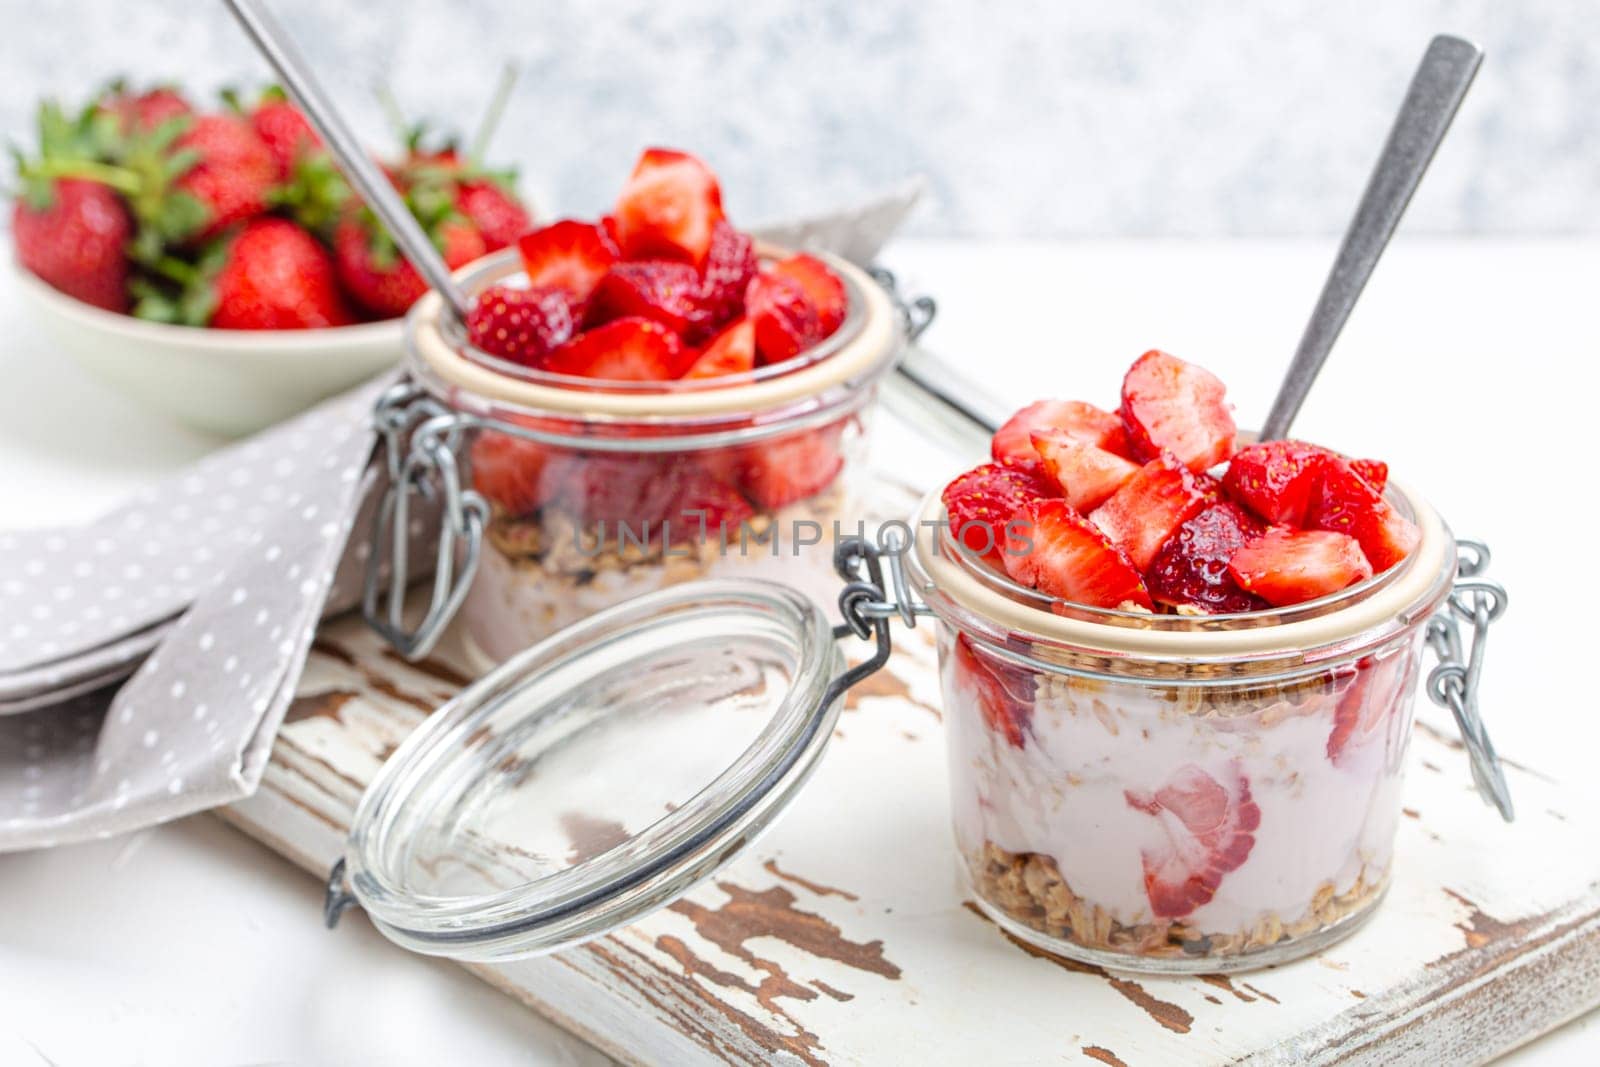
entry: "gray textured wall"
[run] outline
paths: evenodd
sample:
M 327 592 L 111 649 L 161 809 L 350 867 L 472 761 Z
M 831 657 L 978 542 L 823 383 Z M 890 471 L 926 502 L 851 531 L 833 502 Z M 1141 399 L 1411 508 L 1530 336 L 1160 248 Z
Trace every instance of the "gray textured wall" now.
M 329 85 L 375 138 L 384 128 L 368 87 L 386 76 L 407 108 L 470 124 L 506 56 L 523 64 L 523 81 L 496 143 L 497 155 L 522 163 L 525 186 L 562 211 L 590 212 L 609 200 L 639 145 L 652 141 L 698 150 L 722 173 L 734 216 L 747 222 L 822 205 L 920 171 L 934 192 L 916 220 L 918 233 L 963 235 L 1294 234 L 1337 231 L 1352 205 L 1411 70 L 1431 32 L 1450 29 L 1480 41 L 1490 58 L 1412 213 L 1410 227 L 1438 232 L 1589 233 L 1600 231 L 1600 10 L 1597 0 L 1397 0 L 1077 3 L 947 3 L 918 0 L 809 0 L 805 4 L 694 0 L 392 0 L 275 0 L 276 10 L 328 73 Z M 32 99 L 42 92 L 78 94 L 88 81 L 118 70 L 209 87 L 265 74 L 217 2 L 0 1 L 0 128 L 25 136 Z

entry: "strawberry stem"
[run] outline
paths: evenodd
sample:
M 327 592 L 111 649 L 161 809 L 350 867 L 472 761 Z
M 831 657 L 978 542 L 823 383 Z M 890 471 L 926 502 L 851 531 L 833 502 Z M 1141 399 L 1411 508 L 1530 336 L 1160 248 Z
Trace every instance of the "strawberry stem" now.
M 29 164 L 23 171 L 23 176 L 29 178 L 55 179 L 60 178 L 79 178 L 98 182 L 126 195 L 132 196 L 140 191 L 142 184 L 137 174 L 127 169 L 91 160 L 46 158 Z

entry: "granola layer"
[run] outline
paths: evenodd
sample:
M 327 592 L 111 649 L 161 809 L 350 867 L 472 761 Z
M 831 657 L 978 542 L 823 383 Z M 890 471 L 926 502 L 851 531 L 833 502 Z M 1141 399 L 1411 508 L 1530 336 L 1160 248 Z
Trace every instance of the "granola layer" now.
M 1375 904 L 1386 882 L 1383 876 L 1370 880 L 1364 870 L 1344 893 L 1338 893 L 1333 881 L 1323 881 L 1300 915 L 1288 920 L 1269 912 L 1248 928 L 1236 930 L 1210 930 L 1176 921 L 1153 921 L 1135 924 L 1120 923 L 1108 911 L 1074 892 L 1052 857 L 1039 853 L 1014 853 L 986 840 L 980 854 L 965 857 L 977 893 L 991 906 L 1021 924 L 1048 936 L 1098 951 L 1149 957 L 1232 957 L 1257 952 L 1325 930 Z
M 497 515 L 490 523 L 479 569 L 462 610 L 462 621 L 474 645 L 485 657 L 498 662 L 571 624 L 628 599 L 685 582 L 718 577 L 766 577 L 801 589 L 822 603 L 831 605 L 839 587 L 831 568 L 833 524 L 848 513 L 847 478 L 840 478 L 821 493 L 774 512 L 758 514 L 747 521 L 743 544 L 737 531 L 700 538 L 697 525 L 674 526 L 693 535 L 683 539 L 619 537 L 613 525 L 581 527 L 553 508 L 526 518 Z M 798 523 L 816 523 L 821 529 L 822 542 L 795 550 L 792 540 Z

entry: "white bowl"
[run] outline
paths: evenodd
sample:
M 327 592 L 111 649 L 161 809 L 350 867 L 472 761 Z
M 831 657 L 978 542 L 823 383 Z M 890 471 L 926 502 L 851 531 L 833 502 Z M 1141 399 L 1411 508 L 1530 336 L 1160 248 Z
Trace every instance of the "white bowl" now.
M 403 351 L 403 319 L 332 328 L 272 331 L 221 330 L 155 323 L 97 308 L 63 294 L 19 266 L 13 269 L 30 313 L 58 348 L 122 392 L 189 425 L 228 436 L 249 434 L 347 389 L 397 363 Z

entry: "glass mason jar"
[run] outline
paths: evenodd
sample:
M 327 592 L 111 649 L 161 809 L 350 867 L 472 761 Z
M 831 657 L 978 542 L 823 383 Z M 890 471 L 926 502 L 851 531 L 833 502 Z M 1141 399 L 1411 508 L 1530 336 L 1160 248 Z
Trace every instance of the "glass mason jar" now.
M 705 577 L 764 576 L 795 586 L 829 605 L 838 590 L 831 569 L 831 547 L 857 514 L 851 504 L 879 382 L 898 360 L 911 321 L 872 278 L 847 262 L 827 257 L 850 297 L 845 321 L 827 340 L 787 361 L 716 379 L 613 383 L 513 365 L 472 347 L 435 293 L 418 302 L 408 319 L 408 370 L 437 422 L 431 427 L 410 415 L 411 451 L 434 449 L 433 464 L 453 463 L 462 495 L 469 487 L 481 495 L 476 531 L 458 531 L 481 542 L 465 587 L 435 594 L 458 605 L 467 651 L 482 666 L 496 663 L 603 608 L 655 590 Z M 470 294 L 519 275 L 520 264 L 509 252 L 482 261 L 458 278 Z M 783 250 L 757 246 L 763 260 L 781 256 Z
M 1068 605 L 1014 584 L 953 544 L 937 497 L 929 499 L 908 565 L 913 588 L 937 617 L 955 836 L 960 862 L 981 910 L 1014 935 L 1054 952 L 1101 965 L 1159 972 L 1212 972 L 1260 966 L 1301 956 L 1346 935 L 1368 917 L 1389 884 L 1415 690 L 1427 622 L 1451 591 L 1457 568 L 1456 543 L 1436 512 L 1398 487 L 1389 496 L 1422 530 L 1421 544 L 1407 561 L 1360 585 L 1315 602 L 1238 616 L 1157 616 Z
M 383 934 L 414 951 L 466 960 L 508 960 L 560 951 L 640 918 L 723 869 L 779 818 L 821 760 L 847 693 L 890 659 L 893 621 L 937 615 L 958 847 L 982 909 L 1019 937 L 1065 955 L 1141 971 L 1223 971 L 1270 963 L 1312 950 L 1359 924 L 1387 885 L 1420 638 L 1429 613 L 1444 600 L 1475 625 L 1470 658 L 1446 612 L 1425 625 L 1442 663 L 1429 676 L 1430 695 L 1455 710 L 1481 791 L 1510 818 L 1509 801 L 1474 702 L 1485 629 L 1505 606 L 1505 592 L 1478 577 L 1487 551 L 1464 554 L 1458 582 L 1451 536 L 1431 510 L 1397 493 L 1424 533 L 1412 560 L 1327 602 L 1248 617 L 1133 617 L 1031 601 L 955 553 L 938 499 L 927 501 L 909 550 L 910 522 L 841 542 L 833 562 L 844 583 L 831 607 L 778 583 L 745 577 L 678 584 L 602 610 L 508 659 L 427 718 L 382 766 L 360 799 L 342 856 L 330 871 L 324 910 L 330 926 L 347 907 L 362 906 Z

